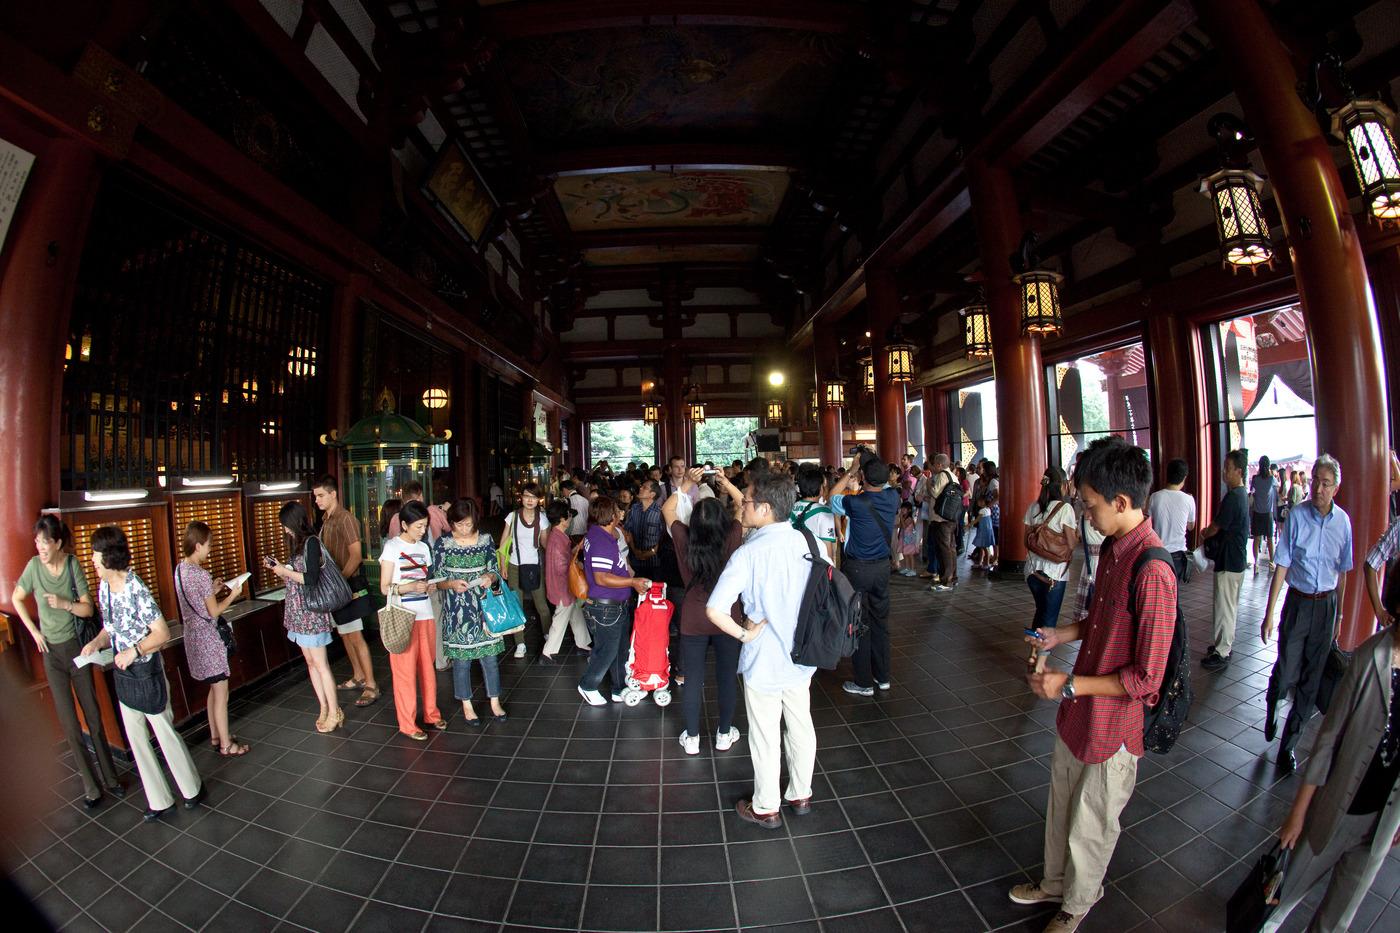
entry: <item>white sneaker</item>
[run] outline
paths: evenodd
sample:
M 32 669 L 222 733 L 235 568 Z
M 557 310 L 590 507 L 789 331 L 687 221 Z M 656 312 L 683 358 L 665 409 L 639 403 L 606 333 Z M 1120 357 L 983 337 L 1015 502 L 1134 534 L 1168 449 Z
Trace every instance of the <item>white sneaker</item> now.
M 699 751 L 699 741 L 698 736 L 693 736 L 684 731 L 679 735 L 679 743 L 687 755 L 698 755 Z
M 718 751 L 728 751 L 740 737 L 740 731 L 735 727 L 731 727 L 731 729 L 724 733 L 717 733 L 715 740 L 715 749 Z
M 608 701 L 596 690 L 586 690 L 580 686 L 578 690 L 579 693 L 589 705 L 596 706 L 601 706 L 606 705 Z
M 514 658 L 519 659 L 526 657 L 526 646 L 523 642 L 517 644 L 514 653 Z

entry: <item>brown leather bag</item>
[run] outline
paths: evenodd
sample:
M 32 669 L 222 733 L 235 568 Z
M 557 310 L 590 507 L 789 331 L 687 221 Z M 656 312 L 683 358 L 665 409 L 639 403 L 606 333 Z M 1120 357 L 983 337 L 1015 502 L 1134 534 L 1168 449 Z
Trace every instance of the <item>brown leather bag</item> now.
M 1026 527 L 1025 532 L 1025 545 L 1031 553 L 1055 563 L 1068 563 L 1071 559 L 1073 551 L 1066 533 L 1052 530 L 1049 526 L 1051 521 L 1061 508 L 1067 507 L 1067 503 L 1060 500 L 1041 523 Z
M 580 558 L 583 541 L 578 544 L 573 550 L 568 567 L 568 583 L 571 594 L 577 599 L 582 600 L 588 597 L 588 582 Z

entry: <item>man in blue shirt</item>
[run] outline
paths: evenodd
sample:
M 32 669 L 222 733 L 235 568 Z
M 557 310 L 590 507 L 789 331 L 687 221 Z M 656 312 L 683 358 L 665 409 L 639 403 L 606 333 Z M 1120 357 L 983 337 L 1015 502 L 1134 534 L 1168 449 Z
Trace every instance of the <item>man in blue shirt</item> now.
M 889 468 L 877 455 L 862 449 L 853 454 L 846 474 L 831 492 L 830 505 L 834 515 L 847 518 L 845 557 L 841 568 L 855 589 L 863 594 L 866 633 L 860 640 L 852 660 L 854 680 L 843 683 L 845 692 L 866 697 L 874 696 L 875 686 L 887 691 L 890 686 L 890 643 L 888 626 L 890 561 L 893 528 L 899 505 L 899 491 L 888 486 Z M 842 495 L 859 476 L 864 489 L 858 494 Z
M 731 556 L 706 602 L 706 615 L 717 627 L 744 642 L 738 667 L 743 679 L 754 773 L 753 798 L 740 800 L 735 809 L 740 818 L 766 829 L 781 827 L 780 804 L 786 799 L 795 815 L 810 813 L 817 736 L 810 713 L 810 679 L 816 668 L 792 663 L 791 657 L 794 635 L 811 568 L 805 536 L 788 522 L 796 492 L 790 479 L 783 473 L 755 472 L 742 499 L 741 524 L 750 531 L 746 541 Z M 745 628 L 729 615 L 734 602 L 741 598 L 749 623 Z M 781 754 L 785 754 L 789 779 L 786 790 L 779 795 Z
M 1339 627 L 1340 596 L 1353 561 L 1353 541 L 1350 517 L 1332 501 L 1341 482 L 1341 467 L 1335 459 L 1324 453 L 1314 465 L 1311 499 L 1291 509 L 1278 544 L 1268 600 L 1260 637 L 1267 645 L 1274 631 L 1274 613 L 1278 596 L 1286 581 L 1288 587 L 1279 628 L 1279 651 L 1266 694 L 1265 737 L 1272 742 L 1276 732 L 1275 706 L 1291 687 L 1295 696 L 1281 736 L 1278 764 L 1288 774 L 1297 769 L 1294 751 L 1306 721 L 1311 716 L 1329 653 Z
M 639 487 L 636 500 L 629 509 L 623 527 L 629 539 L 633 567 L 638 572 L 648 576 L 657 576 L 659 571 L 658 548 L 662 535 L 664 524 L 660 494 L 660 484 L 653 480 L 646 480 Z

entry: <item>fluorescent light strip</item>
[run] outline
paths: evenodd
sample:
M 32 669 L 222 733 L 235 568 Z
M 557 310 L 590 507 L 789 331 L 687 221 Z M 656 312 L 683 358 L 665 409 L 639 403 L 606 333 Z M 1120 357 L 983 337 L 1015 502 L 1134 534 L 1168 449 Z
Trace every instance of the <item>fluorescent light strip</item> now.
M 90 491 L 84 493 L 84 500 L 89 502 L 122 501 L 142 499 L 148 497 L 150 490 L 144 489 L 120 490 Z
M 212 477 L 182 477 L 181 482 L 183 486 L 192 487 L 200 487 L 221 486 L 230 484 L 235 480 L 230 476 L 216 476 Z
M 288 481 L 290 482 L 262 483 L 259 484 L 259 490 L 265 492 L 290 490 L 299 488 L 301 484 L 299 481 Z

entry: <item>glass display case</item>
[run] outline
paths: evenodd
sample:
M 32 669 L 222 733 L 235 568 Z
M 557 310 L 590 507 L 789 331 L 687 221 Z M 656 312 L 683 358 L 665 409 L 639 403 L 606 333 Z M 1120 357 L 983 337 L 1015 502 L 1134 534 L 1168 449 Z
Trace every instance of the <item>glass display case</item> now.
M 506 477 L 505 492 L 507 499 L 507 508 L 517 508 L 520 503 L 520 489 L 530 482 L 538 483 L 543 493 L 541 505 L 546 505 L 550 497 L 551 478 L 550 471 L 553 452 L 534 438 L 532 428 L 527 426 L 521 430 L 518 439 L 502 452 L 502 461 Z
M 383 545 L 380 524 L 380 511 L 385 501 L 402 498 L 402 489 L 414 479 L 423 485 L 425 504 L 432 504 L 432 445 L 442 440 L 412 420 L 395 413 L 393 395 L 386 389 L 379 397 L 379 411 L 357 422 L 346 434 L 328 439 L 327 444 L 340 450 L 341 480 L 340 489 L 341 505 L 350 512 L 360 526 L 364 572 L 372 594 L 378 595 L 378 557 Z

